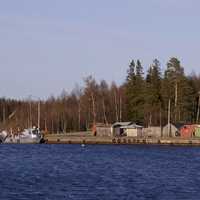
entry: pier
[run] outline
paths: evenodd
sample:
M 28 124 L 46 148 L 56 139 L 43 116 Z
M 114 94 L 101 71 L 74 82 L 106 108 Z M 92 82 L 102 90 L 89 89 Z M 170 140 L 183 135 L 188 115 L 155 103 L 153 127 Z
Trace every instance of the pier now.
M 162 145 L 181 145 L 196 146 L 200 146 L 200 139 L 198 138 L 183 138 L 179 137 L 173 138 L 149 138 L 139 137 L 141 138 L 135 137 L 118 137 L 98 136 L 94 136 L 90 133 L 89 132 L 85 133 L 85 135 L 82 131 L 81 133 L 67 134 L 49 134 L 44 136 L 46 143 L 51 144 L 117 144 L 125 145 L 130 144 L 141 144 Z

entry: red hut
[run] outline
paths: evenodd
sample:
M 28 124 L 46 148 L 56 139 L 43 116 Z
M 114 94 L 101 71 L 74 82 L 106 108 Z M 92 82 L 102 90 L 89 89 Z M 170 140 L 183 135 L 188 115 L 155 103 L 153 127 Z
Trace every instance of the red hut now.
M 189 138 L 193 137 L 195 133 L 195 129 L 194 125 L 183 125 L 185 126 L 181 127 L 180 132 L 181 137 L 185 138 Z

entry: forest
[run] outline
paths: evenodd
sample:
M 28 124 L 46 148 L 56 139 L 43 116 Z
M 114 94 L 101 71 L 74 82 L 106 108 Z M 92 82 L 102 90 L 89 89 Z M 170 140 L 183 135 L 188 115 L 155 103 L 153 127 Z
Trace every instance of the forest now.
M 172 123 L 199 123 L 200 91 L 200 75 L 193 72 L 188 75 L 184 72 L 184 68 L 178 58 L 172 57 L 167 63 L 164 71 L 161 71 L 161 64 L 156 58 L 148 67 L 147 71 L 144 72 L 144 68 L 140 60 L 132 60 L 127 68 L 127 75 L 121 85 L 117 85 L 114 81 L 110 85 L 104 80 L 98 82 L 91 75 L 84 79 L 84 87 L 77 86 L 69 93 L 63 91 L 58 97 L 52 96 L 45 100 L 33 100 L 29 99 L 23 100 L 19 100 L 4 98 L 0 98 L 0 126 L 1 130 L 6 129 L 18 130 L 30 127 L 34 125 L 39 125 L 41 129 L 51 133 L 58 133 L 80 131 L 84 131 L 90 129 L 94 124 L 99 123 L 111 124 L 117 121 L 133 121 L 146 127 L 151 126 L 162 126 L 167 124 L 170 107 L 170 118 Z

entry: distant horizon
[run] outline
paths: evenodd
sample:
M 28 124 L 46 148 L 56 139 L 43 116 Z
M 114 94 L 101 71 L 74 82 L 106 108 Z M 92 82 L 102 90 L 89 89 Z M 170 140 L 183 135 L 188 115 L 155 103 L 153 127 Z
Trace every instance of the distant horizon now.
M 127 69 L 131 59 L 141 59 L 145 72 L 154 58 L 157 58 L 161 63 L 162 70 L 166 66 L 166 62 L 172 57 L 177 57 L 185 69 L 185 71 L 188 75 L 194 71 L 198 74 L 200 73 L 199 63 L 200 41 L 200 27 L 198 26 L 200 15 L 199 10 L 200 2 L 196 0 L 189 1 L 185 0 L 178 1 L 168 0 L 164 1 L 154 0 L 145 1 L 145 0 L 138 1 L 130 0 L 117 2 L 113 0 L 107 1 L 103 0 L 98 2 L 90 0 L 80 1 L 71 1 L 67 0 L 53 1 L 45 0 L 41 1 L 37 0 L 32 1 L 19 0 L 17 1 L 0 1 L 0 66 L 1 73 L 0 84 L 0 97 L 4 96 L 10 98 L 22 99 L 26 98 L 30 95 L 46 98 L 52 95 L 57 96 L 64 90 L 71 91 L 76 83 L 82 85 L 82 78 L 92 75 L 97 80 L 103 79 L 110 83 L 114 80 L 117 84 L 121 84 L 125 79 Z

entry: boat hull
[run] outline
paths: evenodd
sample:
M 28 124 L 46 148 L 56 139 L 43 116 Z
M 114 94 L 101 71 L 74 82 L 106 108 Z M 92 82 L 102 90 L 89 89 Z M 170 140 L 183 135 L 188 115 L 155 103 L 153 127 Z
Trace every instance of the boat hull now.
M 18 144 L 16 143 L 21 144 L 36 144 L 41 143 L 42 138 L 13 138 L 10 137 L 6 138 L 3 142 L 3 143 L 7 143 L 11 144 L 9 143 L 13 143 Z

